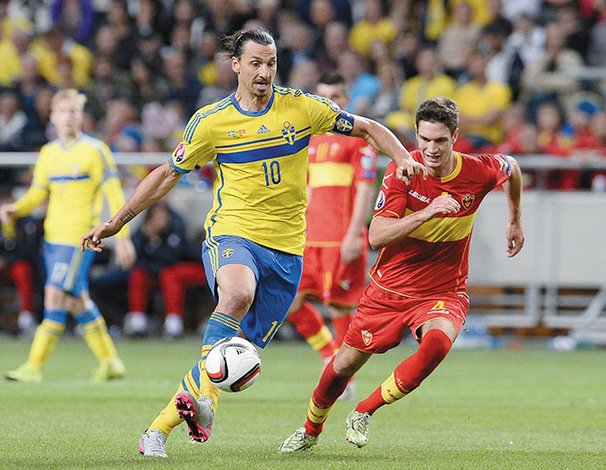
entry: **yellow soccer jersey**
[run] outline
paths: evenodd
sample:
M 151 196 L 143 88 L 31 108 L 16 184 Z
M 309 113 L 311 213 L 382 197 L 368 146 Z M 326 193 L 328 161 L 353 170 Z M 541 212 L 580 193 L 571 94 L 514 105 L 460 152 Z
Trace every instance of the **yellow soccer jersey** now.
M 332 101 L 296 90 L 276 86 L 267 108 L 259 112 L 247 112 L 240 108 L 233 94 L 218 102 L 202 108 L 193 115 L 184 132 L 183 140 L 173 153 L 170 164 L 180 172 L 187 172 L 212 160 L 217 174 L 213 189 L 214 201 L 205 221 L 206 236 L 231 235 L 243 237 L 270 248 L 293 254 L 302 255 L 305 243 L 305 211 L 307 204 L 306 184 L 308 165 L 308 148 L 311 135 L 318 135 L 330 131 L 349 134 L 353 126 L 353 117 L 342 111 Z
M 117 174 L 116 166 L 110 150 L 103 142 L 88 136 L 83 136 L 67 148 L 59 141 L 54 141 L 43 146 L 35 166 L 32 185 L 26 194 L 15 203 L 17 217 L 26 215 L 48 197 L 49 201 L 44 225 L 45 239 L 49 243 L 73 245 L 79 245 L 81 237 L 99 222 L 103 194 L 107 200 L 111 214 L 118 211 L 124 203 L 125 199 Z M 118 236 L 123 237 L 128 236 L 128 228 L 124 227 Z

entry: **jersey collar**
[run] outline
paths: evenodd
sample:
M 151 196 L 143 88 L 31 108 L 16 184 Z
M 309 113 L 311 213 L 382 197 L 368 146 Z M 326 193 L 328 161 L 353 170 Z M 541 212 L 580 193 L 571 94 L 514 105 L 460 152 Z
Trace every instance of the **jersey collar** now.
M 246 116 L 250 116 L 252 117 L 257 116 L 261 116 L 267 113 L 271 108 L 274 100 L 275 92 L 275 88 L 272 84 L 272 93 L 268 105 L 263 110 L 257 111 L 247 111 L 242 109 L 237 101 L 235 97 L 235 92 L 230 95 L 231 102 L 238 111 L 242 114 Z
M 459 174 L 461 170 L 462 166 L 462 158 L 460 153 L 458 152 L 453 152 L 456 160 L 456 164 L 454 169 L 453 170 L 450 174 L 446 176 L 441 178 L 441 182 L 444 183 L 454 180 Z

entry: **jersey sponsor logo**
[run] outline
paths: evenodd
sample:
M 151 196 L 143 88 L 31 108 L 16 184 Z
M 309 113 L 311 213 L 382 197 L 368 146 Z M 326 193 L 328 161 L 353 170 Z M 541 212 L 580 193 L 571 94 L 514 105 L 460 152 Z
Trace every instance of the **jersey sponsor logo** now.
M 177 164 L 181 163 L 184 159 L 185 158 L 186 148 L 184 144 L 180 143 L 175 150 L 174 155 L 174 159 Z
M 269 128 L 267 128 L 263 123 L 259 128 L 257 132 L 257 134 L 264 134 L 269 133 L 271 132 Z
M 386 183 L 386 181 L 392 177 L 394 173 L 389 173 L 384 175 L 383 181 L 381 185 L 383 187 L 386 189 L 389 189 L 389 187 Z
M 475 195 L 469 194 L 467 194 L 462 197 L 462 203 L 464 208 L 467 209 L 472 205 L 475 199 Z
M 417 199 L 428 204 L 431 202 L 430 198 L 426 196 L 422 195 L 412 189 L 408 191 L 408 194 Z
M 229 137 L 236 139 L 238 139 L 245 135 L 246 132 L 245 129 L 240 129 L 238 130 L 229 130 L 227 133 Z
M 370 345 L 373 339 L 373 334 L 369 331 L 365 329 L 361 330 L 362 339 L 365 345 L 368 346 Z
M 374 209 L 377 210 L 381 209 L 385 204 L 386 200 L 385 193 L 384 194 L 383 190 L 380 190 L 377 197 Z
M 282 134 L 284 138 L 288 144 L 292 145 L 295 143 L 296 133 L 295 126 L 291 125 L 289 121 L 285 121 L 283 124 Z
M 222 255 L 224 258 L 228 258 L 232 256 L 234 252 L 235 251 L 231 248 L 227 248 L 222 251 Z

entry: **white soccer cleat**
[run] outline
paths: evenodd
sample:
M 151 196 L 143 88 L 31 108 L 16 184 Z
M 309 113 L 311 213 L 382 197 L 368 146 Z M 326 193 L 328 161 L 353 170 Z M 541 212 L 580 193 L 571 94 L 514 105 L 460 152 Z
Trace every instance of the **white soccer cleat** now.
M 282 453 L 289 453 L 298 452 L 311 449 L 316 445 L 318 438 L 317 436 L 308 435 L 306 432 L 304 426 L 295 430 L 279 447 L 278 451 Z
M 183 321 L 181 317 L 175 314 L 168 314 L 165 319 L 163 327 L 163 334 L 166 339 L 174 339 L 182 336 L 184 329 Z
M 360 413 L 354 410 L 346 417 L 346 440 L 350 443 L 360 448 L 364 446 L 368 443 L 368 425 L 370 424 L 371 416 L 369 413 Z
M 197 399 L 188 391 L 178 393 L 175 399 L 175 406 L 179 415 L 186 423 L 188 427 L 190 437 L 193 441 L 201 443 L 207 441 L 210 436 L 214 419 L 214 411 L 212 408 L 212 399 L 205 397 Z
M 147 430 L 140 436 L 139 443 L 139 452 L 145 456 L 161 458 L 167 458 L 166 448 L 165 450 L 166 441 L 168 436 L 163 432 L 154 428 L 153 430 Z

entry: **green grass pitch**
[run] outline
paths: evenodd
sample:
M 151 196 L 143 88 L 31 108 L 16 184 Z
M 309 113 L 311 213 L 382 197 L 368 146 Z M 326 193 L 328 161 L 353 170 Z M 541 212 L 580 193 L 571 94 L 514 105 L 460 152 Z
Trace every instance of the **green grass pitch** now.
M 262 376 L 252 388 L 239 394 L 223 394 L 211 441 L 201 445 L 189 444 L 184 425 L 175 430 L 167 443 L 168 460 L 144 458 L 137 452 L 137 438 L 173 393 L 179 379 L 198 357 L 199 341 L 188 339 L 176 342 L 120 340 L 117 345 L 129 372 L 127 380 L 106 384 L 90 384 L 88 378 L 96 362 L 80 339 L 64 338 L 45 369 L 44 383 L 29 385 L 0 381 L 0 414 L 2 421 L 0 468 L 97 468 L 316 469 L 606 469 L 606 350 L 590 350 L 562 353 L 535 348 L 488 350 L 454 350 L 420 389 L 397 403 L 378 410 L 370 426 L 370 445 L 358 450 L 344 441 L 344 419 L 355 403 L 337 401 L 316 449 L 297 455 L 281 455 L 276 451 L 281 441 L 304 422 L 307 403 L 320 373 L 319 357 L 302 342 L 275 342 L 262 352 Z M 358 397 L 368 395 L 412 349 L 404 344 L 386 354 L 373 357 L 357 376 Z M 30 342 L 4 338 L 0 340 L 0 371 L 5 371 L 18 365 L 25 359 Z

